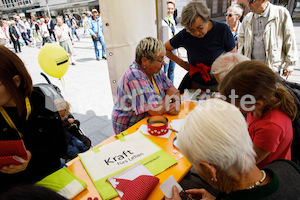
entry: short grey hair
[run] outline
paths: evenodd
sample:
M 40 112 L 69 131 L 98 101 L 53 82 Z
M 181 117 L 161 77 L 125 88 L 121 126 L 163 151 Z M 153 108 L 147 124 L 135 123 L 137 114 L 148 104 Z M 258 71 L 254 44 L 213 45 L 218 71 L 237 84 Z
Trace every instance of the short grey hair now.
M 178 146 L 181 151 L 196 170 L 202 172 L 198 162 L 203 161 L 212 164 L 218 167 L 229 176 L 248 172 L 253 169 L 256 163 L 255 158 L 256 154 L 253 148 L 253 144 L 249 134 L 247 124 L 244 117 L 237 107 L 220 99 L 210 99 L 195 107 L 184 120 L 178 134 Z
M 249 58 L 239 53 L 235 53 L 229 52 L 218 57 L 213 63 L 211 67 L 211 74 L 215 75 L 218 74 L 220 82 L 222 82 L 222 81 L 227 74 L 238 64 L 244 61 L 246 61 L 250 60 Z
M 228 10 L 226 11 L 231 10 L 236 14 L 240 15 L 241 17 L 243 14 L 243 9 L 239 4 L 236 4 L 232 5 L 226 9 Z
M 210 10 L 207 6 L 203 1 L 198 1 L 194 2 L 190 2 L 183 8 L 181 16 L 181 25 L 185 27 L 186 30 L 190 29 L 190 28 L 197 18 L 200 17 L 202 18 L 204 22 L 208 22 L 210 18 Z
M 145 57 L 151 60 L 150 62 L 152 62 L 159 53 L 163 51 L 166 52 L 164 44 L 159 40 L 155 38 L 151 37 L 147 37 L 147 38 L 142 39 L 139 43 L 136 48 L 136 56 L 135 60 L 140 66 L 142 63 L 142 58 Z

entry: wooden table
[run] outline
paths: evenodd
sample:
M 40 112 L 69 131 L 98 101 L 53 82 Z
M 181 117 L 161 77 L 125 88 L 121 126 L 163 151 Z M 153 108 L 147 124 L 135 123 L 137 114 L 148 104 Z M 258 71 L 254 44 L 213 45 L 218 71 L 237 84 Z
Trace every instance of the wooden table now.
M 191 164 L 187 161 L 185 157 L 178 159 L 178 163 L 172 166 L 168 169 L 161 173 L 156 176 L 160 179 L 159 183 L 151 194 L 148 199 L 163 199 L 164 195 L 161 191 L 159 187 L 170 175 L 174 176 L 175 180 L 179 181 L 187 174 L 191 167 Z M 76 158 L 67 163 L 68 169 L 78 177 L 87 183 L 87 188 L 74 198 L 74 200 L 78 200 L 82 199 L 86 200 L 89 196 L 93 199 L 97 196 L 99 200 L 102 199 L 92 182 L 84 168 L 78 156 Z M 176 135 L 173 131 L 168 139 L 154 136 L 145 135 L 150 139 L 159 146 L 167 152 L 167 153 L 175 158 L 178 158 L 178 154 L 176 154 L 172 151 L 175 149 L 178 151 L 180 151 L 173 146 L 173 140 Z M 168 115 L 163 115 L 168 118 L 169 122 L 175 119 L 181 119 L 185 118 L 188 113 L 192 110 L 197 103 L 191 102 L 182 102 L 180 111 L 178 115 L 174 116 Z M 142 124 L 146 124 L 148 117 L 137 123 L 131 127 L 127 129 L 127 133 L 133 133 L 137 131 Z M 115 136 L 112 136 L 96 146 L 98 146 L 107 144 L 116 140 Z M 113 199 L 116 200 L 121 198 L 117 197 Z

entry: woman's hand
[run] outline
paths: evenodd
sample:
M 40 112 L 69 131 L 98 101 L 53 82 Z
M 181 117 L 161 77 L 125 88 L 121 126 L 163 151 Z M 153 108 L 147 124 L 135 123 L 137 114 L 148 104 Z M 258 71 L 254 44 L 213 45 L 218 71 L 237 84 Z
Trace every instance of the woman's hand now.
M 165 99 L 164 97 L 166 107 L 165 108 L 165 113 L 172 115 L 177 115 L 179 113 L 180 109 L 181 99 L 179 90 L 177 89 L 174 86 L 170 88 L 166 91 L 166 94 Z
M 189 196 L 195 200 L 215 200 L 216 198 L 204 189 L 192 189 L 184 191 L 188 194 L 189 194 Z
M 75 118 L 69 118 L 67 119 L 70 124 L 73 124 L 75 120 L 73 119 Z
M 28 159 L 23 161 L 25 162 L 23 163 L 18 165 L 14 165 L 4 166 L 0 171 L 1 172 L 7 174 L 14 174 L 25 170 L 26 169 L 31 158 L 31 152 L 27 150 Z M 21 157 L 20 159 L 22 159 Z
M 175 95 L 180 97 L 180 91 L 173 86 L 174 87 L 170 87 L 166 92 L 166 95 L 170 96 Z
M 172 188 L 173 194 L 173 198 L 169 198 L 165 197 L 165 200 L 181 200 L 181 198 L 179 194 L 178 190 L 176 186 L 173 186 Z
M 169 106 L 167 106 L 165 111 L 164 113 L 171 115 L 177 115 L 179 113 L 180 109 L 180 103 L 175 101 L 176 102 L 174 102 L 167 104 Z M 178 104 L 179 104 L 179 106 L 175 106 Z
M 208 192 L 204 189 L 190 189 L 192 190 L 187 190 L 185 191 L 189 196 L 191 198 L 194 200 L 215 200 L 215 197 Z M 165 197 L 165 200 L 181 200 L 181 199 L 180 195 L 176 186 L 173 186 L 172 191 L 173 189 L 173 198 L 169 198 Z

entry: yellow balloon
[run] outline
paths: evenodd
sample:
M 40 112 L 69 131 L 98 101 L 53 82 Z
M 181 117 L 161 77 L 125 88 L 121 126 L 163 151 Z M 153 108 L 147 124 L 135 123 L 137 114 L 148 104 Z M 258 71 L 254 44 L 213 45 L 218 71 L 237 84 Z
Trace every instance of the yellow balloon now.
M 40 66 L 43 70 L 46 73 L 51 76 L 56 78 L 60 78 L 65 74 L 68 69 L 69 65 L 69 58 L 67 53 L 62 47 L 57 44 L 46 44 L 40 51 L 38 57 L 38 61 Z

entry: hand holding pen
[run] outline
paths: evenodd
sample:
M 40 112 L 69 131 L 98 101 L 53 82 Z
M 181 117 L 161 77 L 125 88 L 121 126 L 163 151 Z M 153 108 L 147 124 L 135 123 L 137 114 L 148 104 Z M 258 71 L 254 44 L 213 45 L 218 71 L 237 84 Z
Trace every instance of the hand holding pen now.
M 166 197 L 165 200 L 179 200 L 183 199 L 192 200 L 215 200 L 215 197 L 208 192 L 204 189 L 193 189 L 184 191 L 184 190 L 179 194 L 176 186 L 173 186 L 173 198 L 171 199 Z

